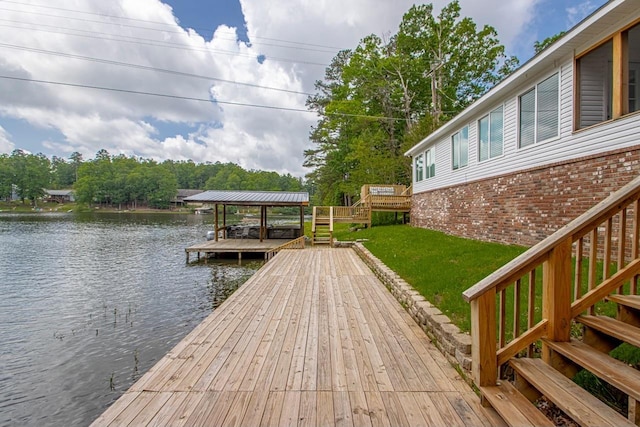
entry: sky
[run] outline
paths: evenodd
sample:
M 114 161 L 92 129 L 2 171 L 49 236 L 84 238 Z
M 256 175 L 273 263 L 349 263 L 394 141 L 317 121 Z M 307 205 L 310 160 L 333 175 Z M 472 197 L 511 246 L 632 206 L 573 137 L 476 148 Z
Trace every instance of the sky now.
M 305 108 L 305 100 L 314 90 L 314 82 L 323 78 L 326 67 L 340 49 L 353 49 L 367 34 L 387 35 L 396 33 L 402 17 L 415 0 L 109 0 L 0 0 L 0 155 L 18 149 L 67 159 L 74 151 L 91 160 L 101 148 L 112 154 L 164 160 L 192 160 L 196 162 L 233 162 L 247 169 L 275 171 L 301 177 L 310 171 L 303 167 L 305 149 L 312 147 L 308 134 L 319 118 Z M 508 54 L 517 56 L 522 64 L 532 56 L 534 42 L 568 29 L 601 6 L 605 0 L 460 0 L 462 15 L 471 17 L 479 26 L 487 24 L 494 26 Z M 437 11 L 448 1 L 433 0 Z

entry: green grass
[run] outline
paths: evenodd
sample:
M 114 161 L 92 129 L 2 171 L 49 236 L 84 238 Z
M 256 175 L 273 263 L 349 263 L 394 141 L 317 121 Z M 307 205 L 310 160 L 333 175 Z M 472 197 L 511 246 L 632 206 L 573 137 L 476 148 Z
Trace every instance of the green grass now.
M 465 332 L 470 330 L 470 306 L 462 298 L 461 293 L 527 249 L 523 247 L 484 242 L 450 236 L 440 232 L 403 225 L 384 225 L 358 231 L 350 231 L 348 225 L 339 224 L 333 235 L 339 240 L 367 239 L 364 244 L 372 253 L 409 283 L 429 301 L 435 305 Z
M 0 212 L 13 212 L 17 213 L 34 212 L 43 212 L 56 211 L 65 212 L 71 209 L 76 209 L 77 205 L 74 203 L 59 204 L 54 202 L 38 202 L 35 209 L 28 200 L 24 205 L 21 201 L 9 202 L 4 202 L 4 201 L 0 203 Z

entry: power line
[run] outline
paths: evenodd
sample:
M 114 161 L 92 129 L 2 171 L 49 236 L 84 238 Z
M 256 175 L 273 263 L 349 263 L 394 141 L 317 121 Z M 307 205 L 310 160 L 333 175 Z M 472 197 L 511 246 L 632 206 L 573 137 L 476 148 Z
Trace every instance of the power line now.
M 99 90 L 132 94 L 141 95 L 161 97 L 175 99 L 195 101 L 222 104 L 260 108 L 281 110 L 286 111 L 305 112 L 309 113 L 310 110 L 293 108 L 254 104 L 215 100 L 209 99 L 184 96 L 132 90 L 99 86 L 52 81 L 23 78 L 12 76 L 0 75 L 0 78 L 5 79 L 28 82 L 54 85 Z
M 115 15 L 104 14 L 50 6 L 6 0 L 0 0 L 0 3 L 10 3 L 25 6 L 29 6 L 62 11 L 102 17 L 107 18 L 112 18 L 172 27 L 180 24 L 146 20 Z M 331 53 L 335 51 L 345 49 L 340 47 L 306 43 L 295 41 L 255 36 L 254 39 L 274 41 L 301 46 L 311 46 L 309 47 L 299 47 L 282 45 L 259 42 L 250 42 L 253 44 L 273 46 L 294 49 L 307 50 Z M 115 25 L 148 30 L 153 31 L 160 31 L 179 34 L 181 32 L 155 28 L 137 26 L 119 23 L 115 23 L 104 21 L 96 21 L 68 16 L 46 14 L 38 12 L 10 9 L 0 9 L 3 10 L 52 17 L 77 20 L 108 25 Z M 213 33 L 217 29 L 201 28 L 192 28 L 196 30 L 205 30 Z
M 73 31 L 114 36 L 114 38 L 107 38 L 86 34 L 75 34 L 62 31 L 46 30 L 39 27 L 53 27 L 46 25 L 38 24 L 38 28 L 27 28 L 29 30 L 54 34 L 58 34 L 108 41 L 115 41 L 133 44 L 176 49 L 187 51 L 196 51 L 214 53 L 218 53 L 226 55 L 252 58 L 255 59 L 258 55 L 245 54 L 238 52 L 229 51 L 218 49 L 190 47 L 184 44 L 165 42 L 159 42 L 155 40 L 128 36 L 117 35 L 106 33 L 73 29 L 66 30 Z M 286 62 L 327 67 L 328 64 L 305 61 L 269 56 L 265 56 L 265 59 L 278 62 Z M 19 26 L 4 24 L 0 24 L 0 27 L 4 27 L 20 29 L 27 29 Z M 25 24 L 35 26 L 36 24 Z M 8 21 L 1 19 L 0 21 Z
M 213 77 L 160 68 L 105 59 L 72 54 L 22 46 L 0 43 L 0 47 L 2 47 L 56 56 L 112 65 L 120 66 L 151 71 L 155 71 L 170 74 L 207 80 L 219 81 L 220 82 L 263 89 L 283 92 L 301 95 L 312 96 L 313 94 L 305 92 L 291 90 L 235 81 Z
M 399 118 L 393 118 L 334 112 L 330 113 L 321 113 L 305 109 L 254 104 L 215 100 L 209 99 L 167 94 L 106 87 L 100 86 L 51 81 L 17 77 L 13 76 L 0 75 L 0 79 L 5 79 L 10 80 L 71 87 L 98 90 L 148 96 L 153 96 L 174 99 L 213 103 L 238 106 L 297 112 L 321 114 L 327 116 L 340 116 L 362 118 L 385 121 L 405 121 L 405 119 Z

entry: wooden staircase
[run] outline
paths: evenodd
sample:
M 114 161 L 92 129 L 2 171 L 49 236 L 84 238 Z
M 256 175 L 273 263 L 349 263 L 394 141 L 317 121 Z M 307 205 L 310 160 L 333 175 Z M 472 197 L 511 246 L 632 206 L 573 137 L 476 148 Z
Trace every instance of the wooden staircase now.
M 313 207 L 312 224 L 312 245 L 321 244 L 328 244 L 333 247 L 333 230 L 334 222 L 333 207 Z
M 517 426 L 553 425 L 552 421 L 536 408 L 533 402 L 542 397 L 553 403 L 580 426 L 627 426 L 640 425 L 640 371 L 610 356 L 611 351 L 624 343 L 640 347 L 640 296 L 637 291 L 640 274 L 640 176 L 557 232 L 466 291 L 463 297 L 471 303 L 473 369 L 474 379 L 481 392 L 484 404 L 496 410 L 507 424 Z M 621 414 L 573 381 L 574 375 L 583 369 L 626 395 L 628 400 L 628 412 Z M 608 302 L 610 316 L 604 315 L 604 302 Z

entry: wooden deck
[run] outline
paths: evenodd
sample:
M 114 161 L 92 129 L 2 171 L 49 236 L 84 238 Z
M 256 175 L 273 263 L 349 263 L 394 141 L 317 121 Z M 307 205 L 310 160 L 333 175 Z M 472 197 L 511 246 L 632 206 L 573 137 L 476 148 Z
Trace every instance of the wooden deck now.
M 309 248 L 304 250 L 286 250 L 279 253 L 162 359 L 94 422 L 92 426 L 200 426 L 288 426 L 410 426 L 493 426 L 497 420 L 487 418 L 478 398 L 395 299 L 351 249 Z
M 237 254 L 240 260 L 243 253 L 266 253 L 286 243 L 291 241 L 291 239 L 266 239 L 262 241 L 258 239 L 224 239 L 216 241 L 211 240 L 185 248 L 187 264 L 189 262 L 191 253 L 196 253 L 198 261 L 202 253 L 206 260 L 209 254 Z

